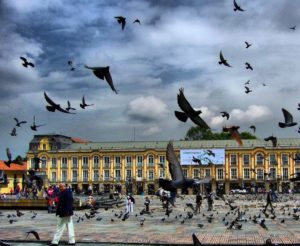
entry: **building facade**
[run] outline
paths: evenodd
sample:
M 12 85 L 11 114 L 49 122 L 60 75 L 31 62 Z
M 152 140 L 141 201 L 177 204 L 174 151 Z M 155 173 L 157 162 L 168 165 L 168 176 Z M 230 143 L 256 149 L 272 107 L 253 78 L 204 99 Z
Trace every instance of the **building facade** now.
M 51 185 L 61 182 L 65 182 L 74 188 L 86 190 L 91 185 L 95 191 L 111 192 L 116 191 L 123 193 L 131 192 L 135 194 L 147 193 L 152 195 L 158 188 L 158 178 L 170 178 L 166 156 L 166 148 L 169 141 L 139 141 L 117 142 L 97 142 L 79 141 L 67 136 L 55 135 L 35 135 L 29 146 L 27 157 L 28 163 L 28 168 L 34 168 L 34 157 L 37 156 L 41 159 L 40 170 L 45 173 L 48 178 L 47 183 Z M 217 163 L 210 165 L 198 165 L 192 164 L 182 166 L 184 175 L 188 178 L 209 178 L 210 182 L 203 187 L 208 190 L 227 193 L 232 189 L 242 188 L 256 190 L 268 190 L 271 186 L 280 192 L 286 192 L 290 189 L 300 190 L 300 182 L 290 182 L 290 174 L 300 173 L 300 160 L 294 158 L 300 150 L 300 139 L 285 138 L 287 139 L 278 139 L 278 147 L 273 147 L 271 143 L 259 139 L 249 140 L 243 140 L 243 147 L 239 146 L 234 140 L 174 141 L 173 145 L 179 160 L 181 149 L 225 149 L 224 163 Z

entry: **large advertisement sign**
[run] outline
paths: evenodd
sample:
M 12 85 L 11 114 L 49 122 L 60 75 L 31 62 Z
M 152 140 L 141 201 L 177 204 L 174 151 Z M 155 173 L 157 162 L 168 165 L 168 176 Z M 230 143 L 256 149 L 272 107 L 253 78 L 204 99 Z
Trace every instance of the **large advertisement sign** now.
M 181 149 L 180 152 L 180 161 L 181 165 L 207 165 L 211 164 L 218 165 L 224 165 L 225 163 L 225 149 Z

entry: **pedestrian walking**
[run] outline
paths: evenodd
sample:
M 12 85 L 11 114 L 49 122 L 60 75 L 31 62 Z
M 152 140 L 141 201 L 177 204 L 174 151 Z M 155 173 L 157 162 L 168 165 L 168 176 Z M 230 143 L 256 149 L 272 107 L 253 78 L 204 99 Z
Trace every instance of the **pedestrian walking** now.
M 207 196 L 206 198 L 207 198 L 208 207 L 208 211 L 212 211 L 213 209 L 213 195 L 211 191 Z
M 67 226 L 69 238 L 67 246 L 68 245 L 75 245 L 75 237 L 73 221 L 72 214 L 73 216 L 73 196 L 71 190 L 66 188 L 66 186 L 63 182 L 59 186 L 59 190 L 60 190 L 58 198 L 58 202 L 56 211 L 56 215 L 59 216 L 57 224 L 57 228 L 52 241 L 50 245 L 53 246 L 58 245 L 59 242 L 64 230 Z
M 195 211 L 194 209 L 195 214 L 200 213 L 200 209 L 202 204 L 202 196 L 200 192 L 199 191 L 196 195 L 196 202 Z
M 146 196 L 145 199 L 144 203 L 145 207 L 145 212 L 147 213 L 151 212 L 149 210 L 150 203 L 150 200 L 148 196 Z
M 15 190 L 16 199 L 20 199 L 21 196 L 20 191 L 21 191 L 20 186 L 21 185 L 17 184 Z
M 265 208 L 264 209 L 264 213 L 266 213 L 267 207 L 270 205 L 272 213 L 274 209 L 273 210 L 272 199 L 272 190 L 270 190 L 267 194 L 267 199 L 266 197 L 267 202 Z

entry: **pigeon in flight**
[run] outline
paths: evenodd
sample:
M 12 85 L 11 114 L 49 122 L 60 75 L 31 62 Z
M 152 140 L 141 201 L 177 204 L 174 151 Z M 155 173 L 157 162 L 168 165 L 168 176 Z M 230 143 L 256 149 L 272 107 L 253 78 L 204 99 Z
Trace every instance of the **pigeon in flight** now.
M 193 179 L 186 179 L 183 174 L 182 168 L 177 158 L 173 147 L 173 143 L 170 141 L 167 146 L 166 157 L 167 160 L 169 165 L 169 171 L 172 180 L 169 180 L 160 178 L 159 181 L 159 186 L 168 191 L 176 191 L 177 187 L 182 189 L 186 188 L 191 187 L 196 184 L 198 184 L 208 182 L 208 179 L 197 180 Z
M 210 128 L 207 124 L 199 115 L 202 113 L 201 110 L 194 110 L 185 97 L 183 91 L 185 89 L 181 88 L 179 89 L 179 93 L 177 96 L 177 101 L 180 108 L 183 112 L 177 111 L 175 111 L 175 115 L 179 121 L 186 122 L 189 117 L 196 125 L 206 129 L 210 129 Z
M 117 90 L 115 89 L 111 75 L 109 70 L 109 66 L 105 67 L 90 67 L 86 65 L 85 64 L 85 68 L 93 70 L 94 75 L 99 78 L 103 80 L 105 79 L 113 91 L 117 94 Z
M 233 126 L 229 127 L 223 127 L 223 132 L 228 132 L 230 133 L 232 138 L 236 140 L 239 145 L 239 146 L 243 146 L 243 144 L 239 131 L 238 133 L 238 129 L 241 127 L 237 126 Z
M 16 118 L 13 119 L 16 121 L 16 125 L 17 127 L 21 127 L 21 124 L 24 124 L 28 122 L 26 121 L 20 121 Z
M 298 108 L 296 109 L 300 110 L 300 103 L 298 103 Z
M 70 101 L 69 100 L 67 101 L 68 107 L 65 109 L 68 111 L 72 110 L 76 110 L 76 109 L 71 107 Z
M 295 31 L 296 29 L 296 24 L 295 26 L 288 28 Z
M 28 66 L 35 67 L 35 66 L 32 62 L 28 62 L 26 58 L 22 57 L 19 58 L 23 61 L 22 65 L 27 68 Z
M 80 107 L 83 109 L 86 109 L 84 108 L 88 106 L 92 106 L 95 104 L 86 104 L 84 95 L 82 98 L 82 103 L 80 103 Z
M 227 119 L 228 120 L 230 116 L 228 112 L 224 111 L 220 112 L 222 115 L 222 117 L 226 117 Z
M 9 168 L 11 163 L 12 163 L 20 165 L 23 165 L 23 163 L 25 160 L 19 156 L 18 156 L 13 160 L 12 161 L 12 156 L 11 152 L 9 148 L 6 148 L 6 153 L 8 160 L 9 161 L 4 161 L 5 165 L 6 164 Z
M 262 86 L 267 86 L 267 84 L 263 83 L 262 82 Z
M 70 68 L 70 71 L 75 71 L 76 68 L 75 67 L 73 63 L 74 62 L 70 60 L 69 59 L 68 64 Z
M 209 156 L 211 156 L 215 157 L 215 153 L 212 151 L 213 150 L 207 149 L 205 153 Z
M 280 122 L 278 124 L 280 125 L 278 126 L 282 128 L 291 127 L 297 125 L 297 123 L 295 122 L 293 122 L 293 117 L 286 109 L 282 108 L 282 110 L 284 117 L 284 121 L 285 121 L 284 123 Z
M 254 134 L 255 134 L 256 130 L 256 126 L 252 125 L 248 128 L 252 129 Z
M 219 64 L 222 65 L 222 64 L 228 67 L 232 67 L 231 66 L 223 56 L 222 51 L 220 51 L 220 59 Z
M 240 7 L 236 2 L 235 0 L 233 1 L 234 5 L 234 11 L 246 11 Z
M 122 32 L 124 30 L 126 23 L 126 18 L 122 16 L 116 16 L 115 18 L 117 19 L 118 23 L 122 25 Z
M 253 91 L 248 88 L 250 87 L 244 86 L 245 90 L 246 88 L 245 93 L 247 94 Z
M 272 146 L 275 147 L 277 146 L 277 138 L 273 136 L 269 136 L 269 137 L 263 139 L 266 141 L 271 141 L 272 142 Z
M 245 40 L 246 48 L 248 48 L 253 45 L 251 44 L 246 41 Z
M 59 104 L 54 103 L 52 99 L 50 99 L 48 95 L 47 95 L 45 91 L 44 94 L 45 99 L 49 105 L 46 106 L 46 109 L 51 112 L 55 112 L 55 110 L 57 110 L 64 113 L 69 113 L 74 114 L 76 113 L 72 113 L 62 108 L 61 107 Z
M 246 65 L 246 69 L 249 69 L 253 71 L 253 68 L 250 63 L 246 62 L 245 65 Z
M 13 128 L 11 133 L 9 134 L 12 136 L 17 136 L 16 129 L 17 128 Z
M 31 230 L 26 232 L 27 234 L 26 238 L 30 235 L 28 234 L 33 234 L 36 239 L 39 240 L 40 240 L 39 234 L 34 230 Z
M 141 24 L 140 20 L 138 19 L 137 19 L 132 23 L 136 23 Z
M 243 84 L 245 85 L 249 85 L 250 84 L 250 80 L 248 80 L 248 81 Z
M 197 158 L 193 156 L 192 159 L 193 162 L 199 164 L 201 167 L 202 164 L 201 159 Z
M 33 131 L 37 131 L 37 128 L 43 126 L 47 125 L 46 124 L 36 125 L 35 120 L 35 115 L 33 118 L 33 125 L 30 126 L 30 127 Z

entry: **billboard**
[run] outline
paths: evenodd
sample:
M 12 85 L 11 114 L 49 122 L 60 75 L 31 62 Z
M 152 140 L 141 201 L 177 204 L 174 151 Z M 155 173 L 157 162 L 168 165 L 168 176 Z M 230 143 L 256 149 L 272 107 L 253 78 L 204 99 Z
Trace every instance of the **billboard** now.
M 181 165 L 206 165 L 210 164 L 219 165 L 224 165 L 225 163 L 225 149 L 181 149 L 180 152 L 180 161 Z

